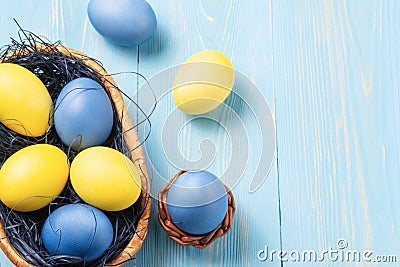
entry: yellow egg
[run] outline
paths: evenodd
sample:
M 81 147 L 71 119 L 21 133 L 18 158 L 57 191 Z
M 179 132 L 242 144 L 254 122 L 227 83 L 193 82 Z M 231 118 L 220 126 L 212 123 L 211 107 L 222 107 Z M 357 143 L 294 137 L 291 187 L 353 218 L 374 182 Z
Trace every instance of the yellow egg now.
M 181 110 L 189 114 L 202 114 L 210 111 L 214 109 L 224 101 L 229 95 L 234 84 L 234 70 L 232 64 L 226 56 L 218 51 L 210 50 L 205 50 L 190 57 L 185 61 L 179 69 L 174 82 L 173 97 L 176 104 Z
M 53 104 L 49 93 L 43 83 L 31 72 L 27 69 L 18 65 L 10 63 L 1 63 L 0 68 L 0 121 L 6 126 L 12 130 L 22 135 L 36 137 L 44 135 L 46 131 L 51 123 L 51 114 Z
M 87 203 L 95 207 L 108 211 L 118 211 L 127 208 L 136 202 L 141 192 L 141 182 L 139 173 L 132 161 L 119 151 L 106 147 L 97 146 L 85 149 L 76 156 L 71 165 L 70 179 L 73 187 L 77 194 Z
M 20 211 L 27 212 L 36 210 L 44 207 L 49 204 L 52 200 L 60 194 L 67 183 L 69 171 L 68 159 L 65 153 L 58 148 L 54 146 L 46 144 L 36 144 L 20 150 L 7 159 L 0 170 L 0 200 L 8 207 Z

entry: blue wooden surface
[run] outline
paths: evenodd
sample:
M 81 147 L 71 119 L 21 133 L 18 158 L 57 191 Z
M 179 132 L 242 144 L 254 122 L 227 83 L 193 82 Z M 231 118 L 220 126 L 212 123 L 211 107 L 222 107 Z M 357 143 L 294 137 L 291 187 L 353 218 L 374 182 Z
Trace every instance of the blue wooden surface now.
M 232 231 L 207 249 L 201 250 L 177 245 L 168 238 L 156 220 L 157 209 L 154 205 L 148 237 L 137 257 L 137 266 L 399 266 L 399 263 L 379 263 L 328 261 L 313 263 L 268 261 L 262 262 L 257 259 L 257 252 L 266 245 L 271 249 L 323 250 L 331 247 L 336 248 L 338 239 L 345 239 L 350 249 L 371 250 L 376 254 L 400 256 L 400 178 L 400 101 L 399 94 L 400 72 L 400 2 L 395 0 L 313 1 L 302 0 L 216 1 L 149 0 L 157 15 L 160 26 L 154 39 L 138 48 L 122 48 L 105 41 L 94 31 L 87 19 L 86 10 L 87 1 L 76 0 L 62 1 L 17 0 L 9 1 L 2 0 L 0 14 L 0 44 L 9 43 L 9 36 L 16 36 L 15 18 L 26 28 L 55 41 L 61 39 L 64 45 L 80 50 L 102 62 L 109 73 L 138 70 L 148 78 L 171 66 L 181 63 L 190 55 L 204 49 L 218 49 L 231 58 L 234 66 L 257 84 L 272 109 L 277 129 L 277 153 L 268 179 L 255 193 L 249 194 L 250 178 L 257 164 L 259 131 L 250 116 L 242 115 L 249 132 L 250 162 L 245 177 L 232 189 L 238 205 Z M 195 161 L 200 155 L 197 147 L 205 137 L 216 139 L 216 157 L 210 169 L 217 174 L 222 174 L 230 160 L 233 145 L 229 141 L 229 133 L 206 120 L 189 123 L 177 138 L 180 150 L 186 159 Z M 163 159 L 159 137 L 163 129 L 173 131 L 174 123 L 164 125 L 166 114 L 175 108 L 170 98 L 163 98 L 151 119 L 154 126 L 152 135 L 146 145 L 150 162 L 163 176 L 172 177 L 176 171 Z M 135 75 L 120 75 L 115 78 L 123 90 L 133 97 L 138 87 Z M 152 180 L 153 192 L 157 191 L 166 181 Z M 12 266 L 2 253 L 0 257 L 1 266 Z M 222 123 L 230 125 L 232 117 L 222 118 Z M 247 114 L 245 106 L 239 106 L 243 113 Z

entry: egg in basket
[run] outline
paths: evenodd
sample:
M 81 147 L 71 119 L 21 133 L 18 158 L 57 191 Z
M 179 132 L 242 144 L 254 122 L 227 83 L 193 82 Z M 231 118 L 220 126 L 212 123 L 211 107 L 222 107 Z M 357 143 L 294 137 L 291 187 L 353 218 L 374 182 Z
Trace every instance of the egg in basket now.
M 63 47 L 60 43 L 50 44 L 30 32 L 22 31 L 21 40 L 3 48 L 0 55 L 0 247 L 16 266 L 120 266 L 134 257 L 146 236 L 150 211 L 149 185 L 144 155 L 135 128 L 130 119 L 126 105 L 120 91 L 112 77 L 105 71 L 99 62 L 75 50 Z

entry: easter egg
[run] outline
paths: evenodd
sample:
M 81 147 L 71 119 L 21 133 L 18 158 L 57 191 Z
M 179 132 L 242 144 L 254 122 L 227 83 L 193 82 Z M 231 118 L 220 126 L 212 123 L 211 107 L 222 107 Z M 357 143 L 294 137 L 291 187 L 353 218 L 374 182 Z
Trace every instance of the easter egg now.
M 211 111 L 217 107 L 229 96 L 234 84 L 234 70 L 232 64 L 226 56 L 218 51 L 211 50 L 207 50 L 198 53 L 187 59 L 180 67 L 178 71 L 174 82 L 173 95 L 174 100 L 178 108 L 189 114 L 202 114 Z
M 145 0 L 115 0 L 111 1 L 107 0 L 90 0 L 88 7 L 88 16 L 90 21 L 97 32 L 107 39 L 116 44 L 126 46 L 132 46 L 142 44 L 154 35 L 157 25 L 156 15 L 150 5 Z
M 113 240 L 114 232 L 111 222 L 103 212 L 95 208 L 85 204 L 68 204 L 57 209 L 51 213 L 44 223 L 41 234 L 41 238 L 45 247 L 49 254 L 54 255 L 64 255 L 77 257 L 81 258 L 81 262 L 91 262 L 101 257 L 110 246 Z
M 53 108 L 52 100 L 44 84 L 29 70 L 21 66 L 10 63 L 0 63 L 0 121 L 8 128 L 20 134 L 31 137 L 36 137 L 43 136 L 51 124 L 51 115 Z
M 63 143 L 76 151 L 82 149 L 93 146 L 102 145 L 107 139 L 112 131 L 114 118 L 112 104 L 109 97 L 100 84 L 93 80 L 88 78 L 78 78 L 70 82 L 63 88 L 58 97 L 56 102 L 54 116 L 54 122 L 56 131 Z
M 76 156 L 71 165 L 70 177 L 72 185 L 79 197 L 89 204 L 103 210 L 110 211 L 119 211 L 127 208 L 136 202 L 141 192 L 141 181 L 139 173 L 132 161 L 119 151 L 106 147 L 91 147 L 81 152 Z
M 20 150 L 7 159 L 0 170 L 0 200 L 8 207 L 20 211 L 27 212 L 36 210 L 44 207 L 49 204 L 52 200 L 60 194 L 67 183 L 69 171 L 68 159 L 65 153 L 58 148 L 54 146 L 46 144 L 36 144 Z
M 172 184 L 168 192 L 167 199 L 167 208 L 173 223 L 179 228 L 187 233 L 196 235 L 205 234 L 215 229 L 223 220 L 226 215 L 228 207 L 228 201 L 227 192 L 225 186 L 216 176 L 209 172 L 205 171 L 195 171 L 191 172 L 186 172 L 180 175 Z

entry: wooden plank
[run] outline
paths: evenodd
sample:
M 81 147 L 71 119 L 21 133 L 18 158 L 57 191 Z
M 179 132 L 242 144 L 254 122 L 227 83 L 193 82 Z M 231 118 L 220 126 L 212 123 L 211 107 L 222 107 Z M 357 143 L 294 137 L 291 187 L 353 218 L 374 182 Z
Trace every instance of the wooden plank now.
M 162 1 L 150 1 L 157 15 L 159 23 L 157 36 L 148 43 L 140 46 L 140 72 L 149 78 L 168 67 L 182 63 L 188 56 L 205 49 L 216 49 L 226 54 L 232 61 L 237 70 L 242 72 L 257 84 L 274 111 L 273 101 L 274 97 L 272 86 L 272 51 L 271 4 L 267 1 Z M 235 110 L 243 110 L 242 121 L 247 125 L 251 150 L 250 163 L 244 177 L 233 189 L 237 204 L 237 211 L 232 231 L 225 237 L 217 241 L 210 247 L 203 250 L 180 246 L 170 240 L 161 228 L 156 219 L 157 211 L 155 206 L 150 221 L 150 232 L 138 257 L 138 266 L 256 266 L 263 264 L 257 260 L 257 252 L 268 244 L 276 248 L 280 248 L 277 179 L 276 164 L 265 183 L 253 194 L 249 194 L 249 186 L 257 164 L 260 142 L 259 130 L 248 109 L 241 100 L 234 105 Z M 148 167 L 154 166 L 153 174 L 158 172 L 161 176 L 153 175 L 152 187 L 153 196 L 177 171 L 170 163 L 188 167 L 188 163 L 178 155 L 180 151 L 185 159 L 196 160 L 201 157 L 198 146 L 205 137 L 215 140 L 216 157 L 208 169 L 221 176 L 228 164 L 241 164 L 230 162 L 230 154 L 234 149 L 229 141 L 229 134 L 215 123 L 208 120 L 193 121 L 183 128 L 179 136 L 172 136 L 170 140 L 178 139 L 175 157 L 168 162 L 162 150 L 161 134 L 163 130 L 170 134 L 188 117 L 180 112 L 168 122 L 169 113 L 176 108 L 170 94 L 159 100 L 158 106 L 152 118 L 152 133 L 146 145 L 146 149 L 149 154 Z M 231 126 L 234 122 L 232 117 L 220 113 L 220 123 Z M 243 140 L 238 143 L 244 147 L 247 140 Z M 277 261 L 268 266 L 281 266 Z M 160 81 L 154 86 L 163 86 Z M 253 100 L 254 96 L 250 95 L 248 100 Z M 268 163 L 262 163 L 268 169 Z
M 205 48 L 221 50 L 229 56 L 240 70 L 247 73 L 262 89 L 269 102 L 273 100 L 272 82 L 271 15 L 270 4 L 265 2 L 248 5 L 235 3 L 215 3 L 211 2 L 197 3 L 155 3 L 160 7 L 156 11 L 160 17 L 169 20 L 160 20 L 160 34 L 156 39 L 142 49 L 141 58 L 144 62 L 141 66 L 145 74 L 154 74 L 164 67 L 181 62 L 189 55 Z M 220 241 L 210 249 L 202 251 L 177 246 L 164 236 L 160 238 L 151 238 L 152 233 L 163 235 L 153 215 L 151 223 L 150 241 L 145 243 L 144 254 L 154 255 L 154 251 L 163 251 L 163 257 L 146 257 L 141 263 L 151 266 L 154 260 L 160 266 L 174 266 L 180 263 L 200 266 L 226 263 L 245 266 L 254 265 L 256 258 L 256 251 L 266 243 L 279 245 L 279 229 L 277 209 L 277 182 L 276 167 L 274 166 L 270 177 L 257 193 L 249 195 L 247 190 L 250 180 L 243 181 L 235 190 L 238 203 L 238 213 L 235 224 L 235 228 L 229 236 Z M 102 61 L 108 72 L 135 71 L 137 67 L 136 48 L 121 48 L 103 40 L 91 27 L 85 14 L 87 1 L 23 1 L 7 2 L 7 11 L 0 14 L 2 43 L 6 43 L 9 35 L 15 36 L 10 17 L 16 17 L 25 28 L 48 37 L 54 41 L 62 38 L 64 45 L 78 49 Z M 123 75 L 116 78 L 121 87 L 132 96 L 135 88 L 131 75 Z M 190 140 L 182 140 L 182 144 L 195 143 L 203 132 L 198 133 L 190 127 L 185 131 L 190 134 Z M 226 138 L 227 134 L 215 127 L 211 136 Z M 228 153 L 230 149 L 221 142 L 218 144 L 219 152 Z M 215 172 L 222 171 L 224 161 L 219 160 L 214 167 Z M 247 17 L 253 17 L 254 21 L 262 20 L 266 22 L 253 26 Z M 268 216 L 261 215 L 256 209 L 273 210 Z M 260 34 L 253 37 L 248 30 L 252 27 Z M 248 39 L 250 44 L 254 43 L 256 48 L 247 45 L 242 39 Z M 181 254 L 190 254 L 181 260 Z M 263 194 L 268 189 L 268 198 Z M 2 264 L 10 264 L 5 260 Z M 168 257 L 170 252 L 174 257 Z M 247 241 L 254 238 L 254 242 Z M 242 13 L 242 8 L 247 11 Z M 192 156 L 187 151 L 187 156 Z M 219 155 L 224 159 L 224 155 Z
M 314 249 L 318 251 L 331 248 L 337 249 L 337 242 L 341 237 L 347 241 L 349 249 L 370 250 L 375 254 L 400 256 L 399 237 L 399 212 L 398 208 L 400 187 L 398 176 L 400 169 L 399 154 L 399 77 L 400 1 L 273 1 L 274 75 L 276 99 L 279 169 L 281 200 L 283 249 L 292 250 Z M 332 262 L 327 261 L 318 263 L 286 262 L 283 266 L 399 266 L 399 263 L 362 263 Z

